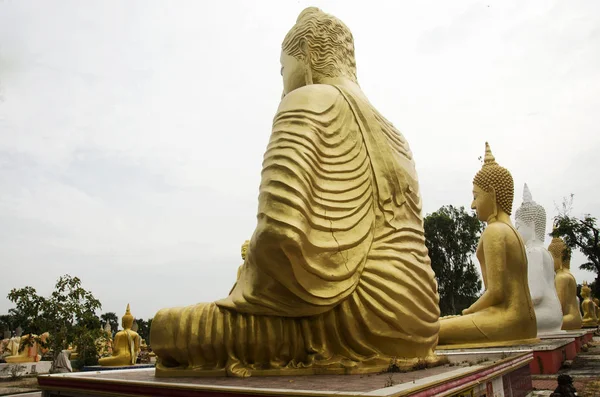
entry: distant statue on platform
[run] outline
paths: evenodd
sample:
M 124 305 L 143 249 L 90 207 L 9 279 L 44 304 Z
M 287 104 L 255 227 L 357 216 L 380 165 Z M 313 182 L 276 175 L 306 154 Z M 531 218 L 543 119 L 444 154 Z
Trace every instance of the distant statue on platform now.
M 112 329 L 110 323 L 106 321 L 106 323 L 102 330 L 102 334 L 95 342 L 98 347 L 98 353 L 100 357 L 112 356 Z
M 251 241 L 247 240 L 242 244 L 241 249 L 242 266 L 241 264 L 239 267 L 237 273 L 236 282 L 232 288 L 229 293 L 231 294 L 235 288 L 239 279 L 240 278 L 243 267 L 243 263 L 245 262 L 248 248 L 250 242 Z
M 597 327 L 598 325 L 598 318 L 597 318 L 595 305 L 591 297 L 591 290 L 585 280 L 580 291 L 582 299 L 581 307 L 583 315 L 582 327 L 586 328 Z
M 123 330 L 116 333 L 112 345 L 112 356 L 99 359 L 99 364 L 102 366 L 126 366 L 135 364 L 140 347 L 141 338 L 137 333 L 131 329 L 133 325 L 134 319 L 130 311 L 130 306 L 128 303 L 125 315 L 122 318 L 122 322 Z
M 8 363 L 15 363 L 38 362 L 41 360 L 42 355 L 48 351 L 47 341 L 49 336 L 48 331 L 39 336 L 32 334 L 28 334 L 21 337 L 17 354 L 5 357 L 5 361 Z
M 548 251 L 553 255 L 555 271 L 555 285 L 561 306 L 563 315 L 562 330 L 576 330 L 582 328 L 582 319 L 579 300 L 577 296 L 577 283 L 574 277 L 570 271 L 570 256 L 566 244 L 561 238 L 557 236 L 552 239 L 551 243 L 548 247 Z
M 481 271 L 485 287 L 485 293 L 459 316 L 442 318 L 439 340 L 439 345 L 461 345 L 465 347 L 509 345 L 534 342 L 537 334 L 536 318 L 528 285 L 527 257 L 523 240 L 512 224 L 510 217 L 514 193 L 514 181 L 509 171 L 497 164 L 487 142 L 483 167 L 476 175 L 473 182 L 473 194 L 474 198 L 471 208 L 476 210 L 479 219 L 488 224 L 481 236 L 476 254 L 481 266 Z
M 74 372 L 71 365 L 70 358 L 71 350 L 66 349 L 61 351 L 61 352 L 57 357 L 53 364 L 53 368 L 52 373 L 67 373 Z
M 543 245 L 546 233 L 546 214 L 545 209 L 534 201 L 526 183 L 523 194 L 523 202 L 520 208 L 515 211 L 515 227 L 519 232 L 525 242 L 528 265 L 528 282 L 537 322 L 537 335 L 560 332 L 563 320 L 562 308 L 556 291 L 555 282 L 554 260 L 551 254 Z
M 439 298 L 424 239 L 421 197 L 413 157 L 406 139 L 369 102 L 357 82 L 352 33 L 340 20 L 312 6 L 304 10 L 283 41 L 281 59 L 284 90 L 264 158 L 259 191 L 257 222 L 238 281 L 227 298 L 215 302 L 162 310 L 157 313 L 151 327 L 152 347 L 158 358 L 156 376 L 249 375 L 378 372 L 388 367 L 391 358 L 396 357 L 401 365 L 411 366 L 421 359 L 433 364 L 440 361 L 434 354 L 439 326 Z

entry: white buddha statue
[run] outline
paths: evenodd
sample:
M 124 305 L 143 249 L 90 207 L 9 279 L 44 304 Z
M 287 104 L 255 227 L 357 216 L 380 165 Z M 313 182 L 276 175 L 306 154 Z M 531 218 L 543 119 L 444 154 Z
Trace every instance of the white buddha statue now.
M 525 242 L 528 264 L 528 282 L 537 321 L 537 329 L 538 335 L 560 332 L 563 318 L 562 308 L 556 291 L 554 279 L 554 260 L 551 254 L 543 245 L 545 237 L 546 223 L 546 213 L 543 207 L 534 201 L 526 183 L 524 187 L 522 206 L 515 213 L 515 226 Z

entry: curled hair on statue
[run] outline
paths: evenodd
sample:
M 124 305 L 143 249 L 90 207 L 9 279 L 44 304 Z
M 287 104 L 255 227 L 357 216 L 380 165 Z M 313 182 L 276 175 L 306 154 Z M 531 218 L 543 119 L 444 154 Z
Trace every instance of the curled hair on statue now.
M 295 24 L 286 36 L 282 44 L 282 49 L 285 53 L 298 59 L 305 60 L 309 63 L 312 75 L 316 83 L 320 77 L 336 77 L 343 76 L 357 83 L 356 72 L 356 63 L 354 53 L 354 43 L 352 33 L 342 21 L 331 15 L 327 14 L 315 7 L 309 7 L 302 11 Z
M 486 150 L 483 167 L 475 176 L 473 182 L 475 185 L 487 192 L 495 191 L 497 205 L 509 216 L 512 212 L 512 207 L 514 196 L 514 182 L 511 174 L 507 169 L 497 164 L 488 143 L 486 141 Z

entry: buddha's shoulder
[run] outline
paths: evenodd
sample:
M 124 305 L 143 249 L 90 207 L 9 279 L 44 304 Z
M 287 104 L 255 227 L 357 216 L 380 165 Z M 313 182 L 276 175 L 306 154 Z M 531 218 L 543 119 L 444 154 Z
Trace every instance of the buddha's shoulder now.
M 331 107 L 335 102 L 339 100 L 342 96 L 338 89 L 333 86 L 324 84 L 312 84 L 297 89 L 291 92 L 284 97 L 281 102 L 278 111 L 279 112 L 298 110 L 307 110 L 313 112 L 320 113 L 325 111 Z
M 512 227 L 507 224 L 503 222 L 495 222 L 488 224 L 483 233 L 482 232 L 482 237 L 491 238 L 515 239 L 517 239 L 515 231 Z

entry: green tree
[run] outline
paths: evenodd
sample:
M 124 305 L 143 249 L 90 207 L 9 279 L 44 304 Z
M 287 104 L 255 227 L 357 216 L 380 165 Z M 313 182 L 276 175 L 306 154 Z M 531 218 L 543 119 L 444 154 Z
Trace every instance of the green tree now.
M 10 311 L 15 317 L 24 321 L 23 328 L 25 333 L 33 333 L 40 334 L 46 331 L 50 333 L 49 346 L 55 360 L 61 351 L 72 345 L 76 347 L 82 364 L 89 365 L 97 363 L 98 355 L 94 342 L 101 335 L 100 322 L 95 312 L 102 307 L 100 301 L 94 297 L 92 293 L 84 289 L 79 278 L 66 275 L 59 278 L 52 293 L 48 298 L 38 295 L 35 289 L 29 286 L 9 291 L 8 298 L 16 307 Z
M 150 326 L 151 326 L 152 319 L 147 320 L 139 319 L 134 320 L 137 322 L 138 326 L 138 331 L 137 331 L 141 338 L 146 340 L 146 343 L 149 343 Z
M 17 328 L 18 324 L 17 326 L 14 316 L 10 314 L 6 314 L 4 315 L 0 315 L 0 338 L 2 338 L 4 334 L 4 332 L 9 331 L 13 331 Z
M 574 195 L 572 194 L 563 200 L 562 208 L 558 209 L 558 214 L 554 219 L 554 229 L 550 236 L 555 237 L 562 237 L 568 248 L 565 256 L 570 256 L 573 249 L 577 249 L 589 260 L 579 266 L 580 269 L 589 271 L 595 273 L 596 277 L 594 283 L 590 286 L 594 296 L 600 297 L 600 226 L 596 224 L 597 219 L 588 214 L 586 214 L 581 217 L 576 217 L 571 215 Z
M 110 325 L 111 329 L 113 333 L 117 333 L 119 326 L 119 319 L 115 312 L 108 312 L 106 313 L 105 313 L 100 316 L 101 321 L 103 328 L 108 322 Z
M 442 315 L 460 314 L 462 310 L 468 307 L 477 300 L 481 289 L 481 281 L 472 259 L 473 255 L 476 251 L 480 234 L 483 229 L 483 223 L 479 221 L 474 213 L 468 213 L 463 207 L 457 208 L 451 205 L 441 207 L 438 211 L 426 216 L 424 222 L 425 239 L 433 269 L 436 274 L 440 299 L 440 309 Z

